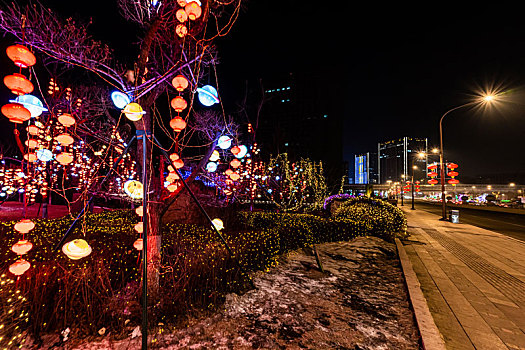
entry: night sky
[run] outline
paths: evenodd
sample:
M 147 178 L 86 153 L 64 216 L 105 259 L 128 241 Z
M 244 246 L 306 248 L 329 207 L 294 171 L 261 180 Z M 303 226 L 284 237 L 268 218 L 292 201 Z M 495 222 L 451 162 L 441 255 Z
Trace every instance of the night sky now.
M 244 92 L 240 89 L 245 79 L 260 77 L 274 73 L 323 71 L 345 87 L 345 91 L 336 91 L 344 105 L 345 136 L 344 159 L 352 161 L 355 153 L 377 150 L 377 142 L 407 136 L 428 137 L 430 145 L 438 145 L 438 124 L 440 116 L 448 110 L 469 101 L 469 97 L 482 87 L 495 86 L 511 91 L 505 95 L 507 101 L 501 109 L 484 112 L 464 109 L 454 112 L 445 118 L 444 127 L 445 152 L 448 159 L 458 163 L 460 174 L 471 175 L 508 172 L 525 172 L 525 159 L 522 155 L 525 132 L 525 25 L 521 11 L 511 7 L 481 7 L 480 2 L 470 7 L 441 3 L 427 3 L 424 8 L 403 7 L 399 2 L 385 7 L 379 3 L 351 5 L 340 2 L 308 1 L 250 1 L 246 2 L 243 10 L 229 35 L 217 41 L 221 63 L 218 67 L 219 89 L 223 98 L 240 99 Z M 133 44 L 127 45 L 119 36 L 130 28 L 116 19 L 114 0 L 70 4 L 59 1 L 43 1 L 51 7 L 59 3 L 67 15 L 93 17 L 93 29 L 97 36 L 106 33 L 105 41 L 115 44 L 118 50 L 133 50 Z

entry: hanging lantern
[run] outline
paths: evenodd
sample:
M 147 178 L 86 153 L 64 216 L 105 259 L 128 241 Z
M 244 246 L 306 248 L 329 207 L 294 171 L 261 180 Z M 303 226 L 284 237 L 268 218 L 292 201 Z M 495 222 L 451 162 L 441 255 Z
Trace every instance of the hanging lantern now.
M 187 102 L 181 96 L 177 96 L 171 100 L 171 106 L 175 111 L 180 113 L 181 112 L 187 107 Z
M 22 95 L 33 92 L 34 88 L 33 84 L 21 74 L 17 73 L 13 73 L 12 75 L 8 75 L 4 77 L 4 84 L 10 89 L 13 94 L 18 95 Z
M 25 254 L 32 249 L 33 245 L 29 241 L 25 240 L 20 240 L 12 246 L 11 250 L 16 253 L 16 254 L 21 255 Z
M 427 184 L 434 185 L 438 183 L 438 180 L 436 179 L 429 179 L 427 182 L 429 183 Z
M 243 145 L 241 145 L 237 147 L 239 147 L 241 151 L 237 154 L 235 156 L 236 158 L 241 159 L 248 153 L 248 149 L 247 146 Z
M 175 181 L 181 178 L 179 176 L 176 172 L 172 171 L 173 172 L 170 172 L 166 178 L 166 181 L 171 182 Z
M 63 126 L 68 127 L 69 127 L 75 124 L 75 119 L 71 114 L 65 113 L 59 116 L 58 115 L 58 120 Z
M 458 168 L 458 165 L 454 163 L 448 163 L 447 166 L 447 168 L 452 169 Z
M 202 10 L 200 6 L 195 2 L 191 2 L 187 4 L 184 9 L 187 14 L 189 19 L 191 20 L 195 20 L 199 18 L 201 16 L 202 12 Z
M 438 165 L 436 164 L 432 164 L 428 166 L 428 169 L 431 170 L 437 169 Z
M 141 182 L 136 180 L 129 180 L 124 183 L 123 187 L 124 191 L 127 195 L 133 199 L 142 199 L 143 197 L 143 186 Z
M 138 223 L 134 226 L 134 229 L 139 233 L 143 233 L 143 223 L 142 221 Z
M 22 104 L 16 103 L 10 103 L 2 106 L 1 111 L 11 122 L 16 123 L 23 123 L 31 118 L 31 114 L 29 110 L 25 108 Z
M 437 172 L 430 172 L 429 171 L 428 176 L 432 177 L 436 177 L 438 175 Z
M 451 171 L 447 173 L 448 176 L 453 177 L 454 177 L 459 175 L 459 173 L 455 171 Z
M 14 263 L 9 266 L 9 271 L 13 274 L 17 276 L 19 276 L 26 272 L 30 267 L 31 265 L 29 262 L 24 259 L 20 258 Z
M 21 104 L 30 111 L 31 115 L 32 118 L 40 116 L 43 112 L 48 111 L 45 107 L 44 109 L 42 102 L 38 98 L 34 96 L 29 94 L 24 94 L 26 95 L 17 96 L 14 100 L 10 100 L 10 102 L 19 103 Z
M 87 256 L 92 252 L 92 249 L 86 241 L 82 239 L 76 239 L 65 244 L 62 249 L 63 253 L 73 260 L 77 260 Z
M 38 147 L 39 146 L 39 142 L 37 140 L 33 139 L 29 139 L 25 141 L 25 145 L 30 149 L 34 149 Z
M 55 138 L 59 143 L 61 145 L 66 146 L 70 145 L 74 143 L 74 138 L 70 135 L 66 133 L 64 133 L 55 137 Z
M 40 131 L 40 127 L 39 129 L 36 125 L 29 125 L 26 127 L 26 131 L 31 135 L 38 135 Z
M 206 166 L 206 170 L 209 172 L 215 172 L 217 168 L 217 163 L 213 162 L 208 162 Z
M 227 149 L 231 146 L 232 138 L 228 136 L 224 135 L 220 137 L 219 137 L 217 146 L 222 149 Z
M 133 245 L 135 249 L 139 250 L 137 251 L 142 251 L 143 249 L 143 240 L 142 238 L 138 238 L 134 243 Z
M 178 24 L 175 29 L 176 34 L 181 38 L 185 37 L 187 35 L 188 31 L 187 27 L 183 24 Z
M 220 159 L 220 155 L 218 151 L 219 150 L 214 150 L 212 153 L 212 154 L 209 159 L 210 161 L 215 162 L 219 160 Z
M 225 171 L 225 175 L 229 176 L 230 175 L 234 172 L 233 171 L 232 169 L 228 169 Z
M 454 186 L 459 183 L 459 180 L 453 178 L 453 179 L 448 180 L 448 183 Z
M 23 234 L 27 233 L 32 230 L 35 226 L 35 224 L 29 219 L 22 219 L 14 225 L 14 229 L 20 233 Z
M 172 153 L 169 157 L 171 161 L 174 161 L 180 159 L 179 155 L 176 153 Z
M 169 184 L 166 188 L 170 193 L 172 193 L 176 191 L 178 189 L 179 185 L 175 183 L 173 183 Z
M 179 9 L 178 11 L 177 9 L 176 16 L 177 20 L 182 23 L 186 22 L 188 19 L 188 15 L 184 9 Z
M 238 168 L 241 164 L 241 163 L 238 159 L 234 159 L 230 162 L 230 166 L 233 168 Z
M 179 169 L 183 167 L 184 165 L 184 163 L 182 159 L 178 159 L 174 161 L 173 160 L 173 164 L 177 170 L 178 169 Z
M 142 205 L 138 207 L 135 210 L 136 214 L 140 216 L 141 218 L 143 215 L 143 207 Z
M 235 181 L 239 180 L 240 176 L 237 172 L 234 172 L 229 175 L 232 180 Z
M 68 152 L 62 152 L 56 156 L 56 160 L 61 164 L 63 165 L 67 165 L 71 163 L 74 159 L 74 158 L 72 154 Z
M 13 61 L 16 66 L 23 68 L 27 68 L 36 64 L 36 58 L 34 54 L 26 47 L 17 43 L 16 45 L 9 46 L 6 50 L 7 56 Z
M 181 117 L 177 116 L 170 121 L 170 127 L 176 132 L 181 132 L 186 126 L 186 122 Z
M 132 102 L 132 103 L 127 104 L 123 110 L 123 112 L 128 119 L 132 121 L 136 121 L 140 120 L 145 112 L 139 104 L 137 103 Z
M 27 153 L 24 155 L 24 159 L 29 162 L 31 163 L 36 161 L 37 160 L 37 156 L 36 153 L 30 152 L 31 153 Z
M 185 90 L 189 85 L 189 83 L 187 79 L 182 75 L 178 75 L 172 79 L 172 84 L 177 91 L 181 92 Z
M 222 220 L 218 218 L 216 218 L 212 220 L 212 222 L 213 226 L 219 231 L 223 229 L 224 229 L 224 225 Z

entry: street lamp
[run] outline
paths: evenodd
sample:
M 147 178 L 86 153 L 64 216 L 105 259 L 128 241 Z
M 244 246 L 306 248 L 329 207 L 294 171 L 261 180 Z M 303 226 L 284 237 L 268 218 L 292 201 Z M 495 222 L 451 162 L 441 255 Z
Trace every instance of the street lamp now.
M 442 123 L 445 116 L 452 112 L 456 110 L 467 106 L 483 104 L 489 104 L 497 100 L 496 99 L 497 95 L 491 94 L 486 94 L 475 100 L 453 108 L 444 113 L 440 119 L 439 123 L 440 145 L 440 170 L 441 190 L 442 212 L 442 218 L 439 220 L 446 221 L 446 211 L 445 188 L 445 180 L 444 159 L 443 138 Z
M 415 171 L 418 167 L 414 165 L 413 167 L 412 165 L 412 171 L 411 188 L 412 191 L 411 196 L 412 197 L 411 199 L 412 205 L 411 210 L 415 210 L 414 203 L 414 189 L 415 191 L 414 184 L 414 169 Z

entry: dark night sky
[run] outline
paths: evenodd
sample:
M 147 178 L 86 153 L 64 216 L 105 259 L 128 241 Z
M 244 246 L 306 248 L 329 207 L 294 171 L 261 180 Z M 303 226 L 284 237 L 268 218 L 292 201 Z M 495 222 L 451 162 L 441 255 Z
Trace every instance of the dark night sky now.
M 377 149 L 377 142 L 405 136 L 429 137 L 430 145 L 438 145 L 438 122 L 441 115 L 451 108 L 466 102 L 473 91 L 488 84 L 513 89 L 506 107 L 498 112 L 484 113 L 464 109 L 454 112 L 445 118 L 445 151 L 448 158 L 460 164 L 459 172 L 468 175 L 505 172 L 525 172 L 525 159 L 522 155 L 525 130 L 525 24 L 519 8 L 503 7 L 496 3 L 489 8 L 476 3 L 470 7 L 441 3 L 426 4 L 426 8 L 409 7 L 396 3 L 387 7 L 375 2 L 368 5 L 350 5 L 338 2 L 285 0 L 277 2 L 262 0 L 248 0 L 229 35 L 217 41 L 221 63 L 218 67 L 219 88 L 223 98 L 241 98 L 243 80 L 277 72 L 300 72 L 325 71 L 337 82 L 345 81 L 345 91 L 336 91 L 344 105 L 345 135 L 345 159 L 352 160 L 354 153 Z M 108 40 L 125 49 L 120 33 L 127 30 L 123 23 L 116 20 L 116 1 L 96 1 L 72 4 L 56 0 L 43 1 L 51 7 L 60 2 L 68 15 L 94 16 L 93 29 L 99 34 L 110 28 Z

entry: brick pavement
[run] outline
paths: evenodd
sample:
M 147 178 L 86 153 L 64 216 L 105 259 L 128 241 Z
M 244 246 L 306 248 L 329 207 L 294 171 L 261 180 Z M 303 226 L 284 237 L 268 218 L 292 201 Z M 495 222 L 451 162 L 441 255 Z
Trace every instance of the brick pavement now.
M 525 349 L 525 243 L 497 233 L 469 225 L 439 221 L 439 216 L 420 210 L 403 209 L 407 216 L 410 236 L 401 242 L 413 268 L 433 319 L 448 349 Z

